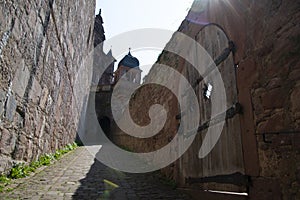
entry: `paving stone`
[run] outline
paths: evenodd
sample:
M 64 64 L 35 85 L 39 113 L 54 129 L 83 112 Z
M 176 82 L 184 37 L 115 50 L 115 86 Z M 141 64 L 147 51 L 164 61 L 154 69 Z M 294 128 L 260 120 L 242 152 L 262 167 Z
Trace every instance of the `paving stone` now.
M 155 178 L 156 176 L 149 173 L 145 174 L 130 174 L 119 172 L 109 168 L 98 161 L 94 161 L 94 159 L 84 147 L 79 147 L 73 152 L 68 154 L 58 161 L 20 183 L 20 185 L 11 192 L 0 195 L 0 199 L 39 199 L 44 200 L 51 199 L 66 200 L 70 199 L 75 200 L 92 200 L 96 199 L 125 200 L 138 200 L 157 199 L 170 200 L 177 199 L 186 200 L 190 198 L 177 191 L 162 184 Z M 119 187 L 113 190 L 106 187 L 103 181 L 105 179 L 111 181 L 119 186 Z

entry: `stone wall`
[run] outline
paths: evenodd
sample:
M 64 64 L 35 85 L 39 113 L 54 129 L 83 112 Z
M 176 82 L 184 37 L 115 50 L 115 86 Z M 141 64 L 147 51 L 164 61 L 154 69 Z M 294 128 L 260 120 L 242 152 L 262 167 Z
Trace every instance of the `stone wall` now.
M 234 66 L 236 70 L 236 85 L 238 93 L 238 100 L 243 108 L 243 112 L 240 116 L 240 131 L 245 175 L 250 177 L 251 183 L 248 187 L 249 196 L 253 199 L 300 199 L 300 189 L 300 148 L 299 144 L 300 130 L 300 88 L 300 64 L 299 60 L 300 38 L 300 14 L 300 5 L 298 1 L 283 1 L 279 0 L 269 1 L 236 1 L 232 0 L 222 1 L 205 1 L 195 1 L 187 17 L 182 23 L 178 30 L 193 38 L 197 38 L 200 31 L 209 24 L 214 24 L 222 28 L 228 37 L 236 46 L 236 50 L 233 56 Z M 159 141 L 154 138 L 150 140 L 127 143 L 133 150 L 146 152 L 166 143 L 175 133 L 177 124 L 173 120 L 172 124 L 168 122 L 160 133 Z M 168 90 L 162 90 L 158 92 L 158 88 L 149 88 L 146 93 L 141 89 L 136 94 L 133 102 L 137 101 L 137 105 L 147 105 L 162 99 L 166 102 L 170 95 Z M 163 52 L 157 62 L 168 65 L 186 75 L 194 73 L 192 69 L 187 69 L 189 65 L 181 58 L 168 52 Z M 191 167 L 200 167 L 187 162 L 183 163 L 179 161 L 162 170 L 168 176 L 178 180 L 182 186 L 196 187 L 186 184 L 182 177 L 182 164 Z M 150 106 L 136 109 L 133 107 L 131 114 L 138 124 L 147 124 L 147 113 L 146 109 Z M 149 80 L 154 79 L 160 73 L 158 65 L 154 65 L 147 78 Z M 170 117 L 178 115 L 178 106 L 168 109 Z M 168 45 L 178 42 L 171 40 Z M 192 84 L 194 79 L 188 79 Z M 198 152 L 190 151 L 186 154 Z
M 85 58 L 92 49 L 94 42 L 93 32 L 94 28 L 94 19 L 95 1 L 57 1 L 53 0 L 41 1 L 22 1 L 11 0 L 7 1 L 0 1 L 0 119 L 0 172 L 8 170 L 11 166 L 13 161 L 30 161 L 45 153 L 49 153 L 74 141 L 79 125 L 79 119 L 84 116 L 87 99 L 90 74 L 82 72 L 90 72 L 84 65 Z
M 273 5 L 263 1 L 261 7 L 252 9 L 258 13 L 265 13 L 262 17 L 260 21 L 253 22 L 248 26 L 256 27 L 262 31 L 258 32 L 252 31 L 253 39 L 251 53 L 244 57 L 240 62 L 243 72 L 240 73 L 240 83 L 250 69 L 252 76 L 248 78 L 248 92 L 250 93 L 253 112 L 253 120 L 258 147 L 259 165 L 259 177 L 253 180 L 256 186 L 251 195 L 256 195 L 263 199 L 271 198 L 276 199 L 299 199 L 300 197 L 300 134 L 300 118 L 299 113 L 300 109 L 299 105 L 300 65 L 299 59 L 300 55 L 300 26 L 297 22 L 300 18 L 299 12 L 300 8 L 299 2 L 287 1 L 274 1 Z M 272 195 L 267 191 L 273 191 Z
M 153 84 L 149 84 L 138 89 L 134 94 L 129 103 L 129 111 L 134 122 L 140 126 L 146 126 L 150 124 L 149 110 L 152 105 L 157 104 L 162 105 L 167 112 L 167 118 L 165 127 L 154 136 L 149 138 L 137 138 L 129 135 L 121 130 L 117 128 L 114 133 L 114 142 L 127 149 L 135 152 L 139 152 L 143 153 L 157 150 L 163 147 L 169 143 L 173 138 L 176 132 L 177 128 L 176 123 L 177 125 L 176 115 L 177 111 L 178 103 L 175 96 L 167 89 L 157 85 Z M 143 135 L 145 133 L 141 132 L 139 134 Z
M 193 37 L 204 26 L 200 23 L 215 23 L 222 27 L 229 37 L 235 43 L 237 50 L 234 56 L 234 61 L 237 66 L 237 84 L 239 101 L 244 108 L 244 112 L 241 116 L 241 131 L 243 146 L 245 170 L 246 174 L 252 177 L 252 185 L 249 189 L 252 199 L 298 199 L 300 194 L 299 177 L 299 137 L 299 94 L 299 70 L 300 66 L 299 59 L 299 36 L 300 27 L 297 22 L 300 18 L 299 11 L 300 5 L 297 1 L 277 1 L 245 1 L 241 2 L 231 1 L 208 2 L 201 5 L 194 4 L 189 14 L 179 30 Z M 205 10 L 199 13 L 200 7 Z

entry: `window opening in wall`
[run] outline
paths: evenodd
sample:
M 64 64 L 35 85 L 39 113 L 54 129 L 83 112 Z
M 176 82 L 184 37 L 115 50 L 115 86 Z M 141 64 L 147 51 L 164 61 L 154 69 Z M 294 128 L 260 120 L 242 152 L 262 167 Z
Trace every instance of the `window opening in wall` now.
M 206 86 L 205 84 L 204 92 L 204 96 L 206 99 L 210 99 L 213 87 L 209 82 Z

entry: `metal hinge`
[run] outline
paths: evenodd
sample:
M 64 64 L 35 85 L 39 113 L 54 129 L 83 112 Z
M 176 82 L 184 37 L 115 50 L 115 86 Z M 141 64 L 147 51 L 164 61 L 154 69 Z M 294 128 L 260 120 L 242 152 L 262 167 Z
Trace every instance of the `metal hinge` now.
M 224 49 L 220 55 L 214 60 L 214 65 L 209 66 L 207 71 L 198 79 L 196 81 L 194 88 L 210 73 L 219 65 L 224 61 L 227 59 L 231 52 L 234 54 L 236 51 L 236 47 L 233 41 L 229 41 L 228 43 L 228 47 Z
M 212 119 L 200 125 L 197 129 L 196 133 L 195 134 L 195 130 L 188 131 L 187 134 L 183 135 L 186 137 L 189 137 L 202 131 L 209 128 L 209 126 L 212 126 L 217 124 L 225 120 L 231 119 L 232 118 L 237 114 L 241 114 L 243 113 L 243 109 L 241 104 L 239 103 L 235 103 L 235 104 L 224 112 L 218 115 Z
M 220 175 L 208 177 L 204 177 L 198 178 L 189 177 L 185 179 L 186 183 L 190 184 L 197 183 L 206 183 L 211 182 L 227 184 L 231 184 L 239 186 L 250 186 L 251 184 L 251 180 L 249 176 L 241 174 L 242 173 L 236 172 L 238 173 L 235 173 L 227 175 Z

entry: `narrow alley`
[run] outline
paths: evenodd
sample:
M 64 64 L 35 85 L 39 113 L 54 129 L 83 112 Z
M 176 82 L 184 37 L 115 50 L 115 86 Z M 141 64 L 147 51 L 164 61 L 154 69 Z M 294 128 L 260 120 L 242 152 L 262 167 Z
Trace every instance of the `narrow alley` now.
M 300 0 L 163 0 L 142 1 L 138 0 L 65 0 L 61 1 L 55 0 L 0 0 L 0 200 L 68 200 L 243 200 L 300 200 Z
M 163 182 L 157 173 L 145 174 L 128 174 L 111 169 L 105 166 L 98 161 L 89 153 L 85 147 L 80 147 L 68 154 L 60 160 L 32 176 L 22 180 L 23 182 L 11 192 L 6 194 L 1 194 L 0 199 L 25 199 L 38 200 L 36 199 L 63 200 L 71 199 L 78 200 L 103 199 L 120 200 L 136 200 L 140 199 L 147 200 L 161 199 L 168 200 L 185 200 L 190 199 L 190 197 L 174 189 L 164 181 Z

